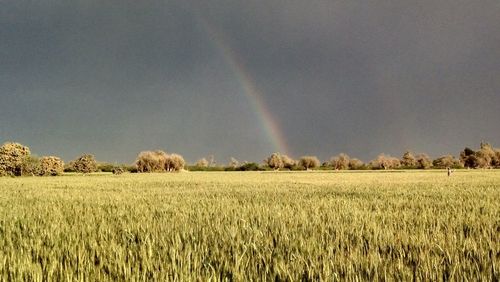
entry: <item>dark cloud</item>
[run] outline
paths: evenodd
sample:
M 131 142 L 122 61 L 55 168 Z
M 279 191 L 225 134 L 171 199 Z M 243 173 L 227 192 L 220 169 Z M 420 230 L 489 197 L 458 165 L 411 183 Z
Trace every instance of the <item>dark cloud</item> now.
M 111 161 L 130 162 L 139 150 L 159 148 L 182 153 L 190 160 L 212 154 L 224 163 L 232 156 L 244 160 L 259 161 L 274 149 L 226 58 L 204 26 L 207 22 L 224 36 L 225 44 L 239 56 L 283 131 L 293 155 L 315 154 L 325 159 L 334 154 L 345 152 L 367 160 L 382 152 L 398 155 L 405 149 L 428 152 L 433 155 L 458 152 L 465 145 L 473 146 L 483 139 L 500 145 L 499 121 L 500 117 L 500 4 L 496 1 L 419 1 L 412 4 L 402 1 L 146 1 L 70 1 L 1 1 L 0 17 L 0 140 L 19 140 L 41 154 L 58 154 L 69 160 L 82 152 L 94 152 L 98 158 Z

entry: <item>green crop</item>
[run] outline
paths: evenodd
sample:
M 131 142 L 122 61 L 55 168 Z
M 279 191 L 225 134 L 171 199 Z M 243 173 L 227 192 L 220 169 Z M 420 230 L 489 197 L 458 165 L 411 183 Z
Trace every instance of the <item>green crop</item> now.
M 20 178 L 0 178 L 0 280 L 68 281 L 125 280 L 142 281 L 185 280 L 356 280 L 500 280 L 500 171 L 483 171 L 459 171 L 447 178 L 445 171 L 405 172 L 242 172 L 202 172 L 170 174 L 72 175 L 60 177 Z

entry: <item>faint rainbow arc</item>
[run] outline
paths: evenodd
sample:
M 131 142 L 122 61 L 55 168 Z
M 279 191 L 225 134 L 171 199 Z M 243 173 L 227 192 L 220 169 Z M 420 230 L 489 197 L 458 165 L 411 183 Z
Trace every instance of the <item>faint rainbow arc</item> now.
M 263 99 L 261 93 L 257 88 L 255 83 L 252 77 L 243 64 L 236 53 L 226 42 L 223 35 L 203 17 L 199 17 L 202 24 L 210 39 L 220 51 L 227 64 L 228 64 L 233 71 L 242 87 L 247 99 L 251 104 L 256 113 L 256 115 L 264 129 L 265 133 L 269 138 L 276 151 L 285 154 L 289 154 L 289 149 L 285 138 L 275 119 L 268 108 Z

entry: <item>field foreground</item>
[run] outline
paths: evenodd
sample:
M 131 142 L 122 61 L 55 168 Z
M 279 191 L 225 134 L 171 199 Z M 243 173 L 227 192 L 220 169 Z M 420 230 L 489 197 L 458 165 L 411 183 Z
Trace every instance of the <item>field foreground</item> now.
M 84 280 L 218 280 L 226 278 L 236 280 L 342 280 L 346 279 L 435 280 L 500 280 L 500 171 L 458 171 L 449 179 L 444 171 L 423 172 L 356 172 L 280 173 L 262 172 L 151 174 L 102 175 L 35 178 L 0 178 L 0 280 Z

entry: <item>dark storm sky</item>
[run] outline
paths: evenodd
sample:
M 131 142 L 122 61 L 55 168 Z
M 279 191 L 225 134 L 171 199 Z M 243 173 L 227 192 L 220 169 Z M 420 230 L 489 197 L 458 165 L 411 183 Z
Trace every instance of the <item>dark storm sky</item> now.
M 399 157 L 406 148 L 435 156 L 448 153 L 457 154 L 465 145 L 477 147 L 482 139 L 500 147 L 500 1 L 423 0 L 419 1 L 216 1 L 74 1 L 52 0 L 42 1 L 0 0 L 0 142 L 12 140 L 28 145 L 39 155 L 58 155 L 69 161 L 83 152 L 94 153 L 99 160 L 131 163 L 139 151 L 160 148 L 182 154 L 190 161 L 213 154 L 219 163 L 227 163 L 231 155 L 239 160 L 260 161 L 275 150 L 258 117 L 235 74 L 203 24 L 207 21 L 224 36 L 226 45 L 239 57 L 287 141 L 292 155 L 314 154 L 324 160 L 341 152 L 369 161 L 382 151 Z

